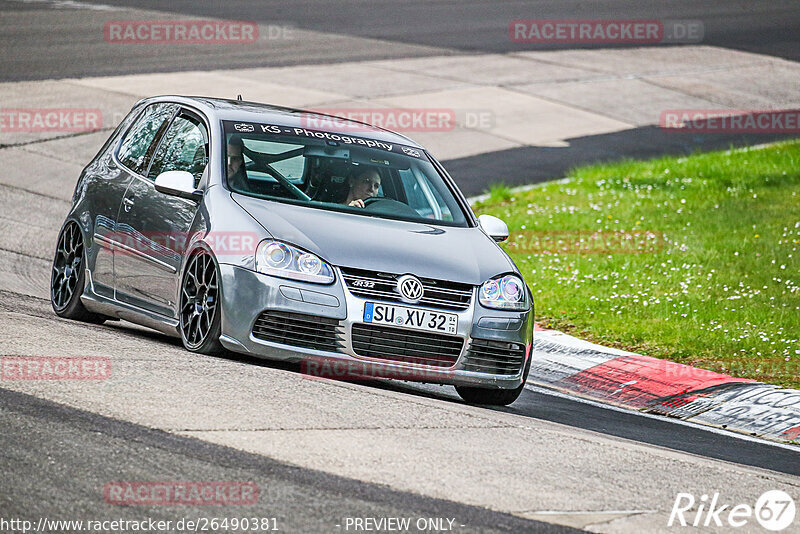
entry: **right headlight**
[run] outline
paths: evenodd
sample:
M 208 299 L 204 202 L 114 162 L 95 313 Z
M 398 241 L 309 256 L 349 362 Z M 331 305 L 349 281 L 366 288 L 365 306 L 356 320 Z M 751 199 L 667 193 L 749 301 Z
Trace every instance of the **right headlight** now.
M 517 275 L 506 275 L 499 277 L 493 278 L 485 282 L 481 287 L 479 293 L 479 301 L 484 307 L 512 311 L 526 311 L 529 307 L 528 293 L 524 283 Z
M 255 262 L 257 271 L 262 273 L 290 279 L 300 280 L 315 283 L 328 284 L 334 281 L 333 269 L 328 264 L 315 255 L 288 244 L 277 241 L 266 240 L 260 243 L 256 251 Z

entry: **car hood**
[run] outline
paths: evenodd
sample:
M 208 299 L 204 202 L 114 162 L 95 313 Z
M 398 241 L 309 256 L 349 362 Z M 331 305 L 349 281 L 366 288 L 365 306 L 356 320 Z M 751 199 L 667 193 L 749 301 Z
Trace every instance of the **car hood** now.
M 494 276 L 516 270 L 504 252 L 480 228 L 465 228 L 438 226 L 349 214 L 277 202 L 267 201 L 232 193 L 232 198 L 276 239 L 298 246 L 316 254 L 333 265 L 400 274 L 411 273 L 420 277 L 441 279 L 477 285 Z

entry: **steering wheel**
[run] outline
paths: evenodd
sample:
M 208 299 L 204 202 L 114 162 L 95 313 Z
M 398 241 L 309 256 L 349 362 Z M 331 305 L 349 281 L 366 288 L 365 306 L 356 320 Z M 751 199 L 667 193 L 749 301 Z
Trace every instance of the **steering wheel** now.
M 365 210 L 376 213 L 406 217 L 419 218 L 419 213 L 405 203 L 392 199 L 384 197 L 371 197 L 364 200 Z
M 364 203 L 365 208 L 369 206 L 373 205 L 378 202 L 386 200 L 390 200 L 383 197 L 369 197 L 363 201 Z

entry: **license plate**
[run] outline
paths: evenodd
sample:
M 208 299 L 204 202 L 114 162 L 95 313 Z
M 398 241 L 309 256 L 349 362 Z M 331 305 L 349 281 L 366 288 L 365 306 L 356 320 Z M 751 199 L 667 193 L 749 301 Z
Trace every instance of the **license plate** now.
M 458 318 L 457 314 L 437 312 L 414 308 L 368 302 L 365 306 L 363 319 L 365 323 L 380 324 L 425 331 L 456 334 L 457 330 Z

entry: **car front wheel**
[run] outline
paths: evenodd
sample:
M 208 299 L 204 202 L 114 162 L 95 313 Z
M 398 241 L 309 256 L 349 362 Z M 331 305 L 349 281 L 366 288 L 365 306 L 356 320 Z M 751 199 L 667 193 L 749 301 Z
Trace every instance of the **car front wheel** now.
M 181 285 L 180 306 L 180 333 L 185 348 L 193 352 L 205 354 L 218 354 L 224 350 L 219 340 L 221 332 L 221 312 L 219 302 L 220 293 L 218 268 L 212 255 L 202 250 L 192 253 L 185 269 Z
M 517 388 L 513 389 L 494 389 L 460 386 L 456 386 L 456 391 L 466 403 L 478 405 L 505 406 L 510 404 L 517 400 L 524 388 L 524 383 Z
M 468 404 L 498 406 L 506 406 L 512 404 L 521 394 L 524 388 L 530 370 L 532 359 L 532 353 L 526 362 L 521 385 L 514 389 L 494 389 L 463 386 L 456 386 L 455 388 L 460 397 Z

